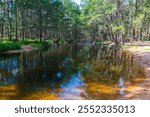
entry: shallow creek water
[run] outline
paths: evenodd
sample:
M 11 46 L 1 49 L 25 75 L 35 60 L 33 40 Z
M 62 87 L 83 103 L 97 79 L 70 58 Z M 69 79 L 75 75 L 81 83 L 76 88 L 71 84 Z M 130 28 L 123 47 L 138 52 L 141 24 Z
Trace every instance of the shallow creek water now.
M 110 100 L 115 99 L 126 94 L 131 90 L 133 86 L 141 82 L 146 78 L 145 71 L 144 67 L 139 65 L 132 54 L 132 53 L 116 49 L 105 47 L 99 45 L 91 46 L 82 46 L 72 45 L 68 46 L 66 45 L 62 46 L 56 45 L 47 50 L 40 51 L 40 50 L 35 51 L 31 52 L 16 54 L 8 54 L 0 55 L 0 99 L 5 100 L 21 100 L 32 99 L 41 100 L 64 99 L 96 99 L 101 100 L 106 99 Z

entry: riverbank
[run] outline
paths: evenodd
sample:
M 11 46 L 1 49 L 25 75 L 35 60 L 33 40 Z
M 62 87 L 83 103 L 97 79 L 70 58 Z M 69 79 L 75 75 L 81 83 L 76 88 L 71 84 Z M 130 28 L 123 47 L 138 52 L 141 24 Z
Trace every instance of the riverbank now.
M 50 41 L 40 42 L 41 41 L 36 39 L 34 40 L 29 39 L 25 41 L 16 41 L 18 42 L 14 41 L 11 41 L 7 39 L 6 39 L 1 42 L 0 43 L 0 53 L 14 53 L 27 52 L 35 50 L 44 48 L 48 48 L 49 45 L 51 45 L 51 42 Z
M 123 47 L 123 49 L 131 52 L 134 54 L 135 58 L 139 63 L 141 65 L 145 67 L 146 74 L 147 78 L 145 81 L 138 85 L 133 88 L 133 90 L 132 90 L 128 93 L 123 96 L 124 97 L 122 97 L 118 99 L 129 100 L 127 99 L 136 100 L 146 100 L 150 99 L 150 45 L 149 47 L 148 43 L 145 45 L 141 43 L 139 44 L 141 45 L 137 44 L 139 45 L 136 44 L 132 46 L 131 46 L 127 44 L 125 44 L 127 45 Z
M 17 50 L 9 50 L 2 53 L 9 54 L 17 53 L 28 52 L 33 51 L 38 49 L 39 48 L 28 45 L 23 45 L 25 46 L 21 46 L 21 48 Z

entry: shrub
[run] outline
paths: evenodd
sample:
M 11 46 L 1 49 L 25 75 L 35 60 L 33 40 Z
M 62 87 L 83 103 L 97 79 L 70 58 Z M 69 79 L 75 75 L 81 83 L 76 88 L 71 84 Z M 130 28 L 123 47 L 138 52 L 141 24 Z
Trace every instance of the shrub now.
M 20 44 L 12 42 L 1 42 L 0 45 L 0 52 L 6 51 L 9 50 L 13 50 L 20 49 L 21 48 Z

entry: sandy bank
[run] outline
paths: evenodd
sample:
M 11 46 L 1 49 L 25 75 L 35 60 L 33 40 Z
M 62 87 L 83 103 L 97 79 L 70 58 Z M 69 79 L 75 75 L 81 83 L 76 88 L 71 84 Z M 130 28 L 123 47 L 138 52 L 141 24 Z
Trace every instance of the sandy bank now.
M 123 99 L 127 100 L 125 99 L 129 100 L 127 99 L 138 100 L 146 100 L 150 99 L 150 46 L 145 46 L 141 45 L 143 46 L 136 46 L 132 47 L 128 46 L 130 47 L 127 46 L 124 48 L 125 50 L 130 51 L 134 54 L 135 58 L 141 65 L 145 67 L 146 71 L 147 79 L 143 82 L 134 88 L 133 90 L 122 97 L 118 99 Z

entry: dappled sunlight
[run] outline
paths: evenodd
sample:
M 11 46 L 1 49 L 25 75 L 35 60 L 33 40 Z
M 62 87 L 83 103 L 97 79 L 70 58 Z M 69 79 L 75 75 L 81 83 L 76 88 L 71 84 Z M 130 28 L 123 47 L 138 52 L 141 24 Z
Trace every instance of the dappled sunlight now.
M 20 98 L 23 100 L 30 100 L 28 99 L 33 100 L 55 100 L 59 99 L 58 95 L 50 93 L 51 92 L 36 92 L 34 93 L 29 95 L 25 97 Z
M 115 91 L 116 88 L 112 86 L 108 86 L 103 84 L 97 83 L 89 83 L 86 88 L 87 88 L 88 93 L 95 93 L 96 92 L 100 94 L 100 93 L 111 94 L 117 93 Z
M 18 90 L 16 86 L 17 85 L 10 85 L 6 86 L 0 86 L 0 99 L 3 100 L 7 100 L 15 98 L 13 99 L 15 99 L 18 92 Z

